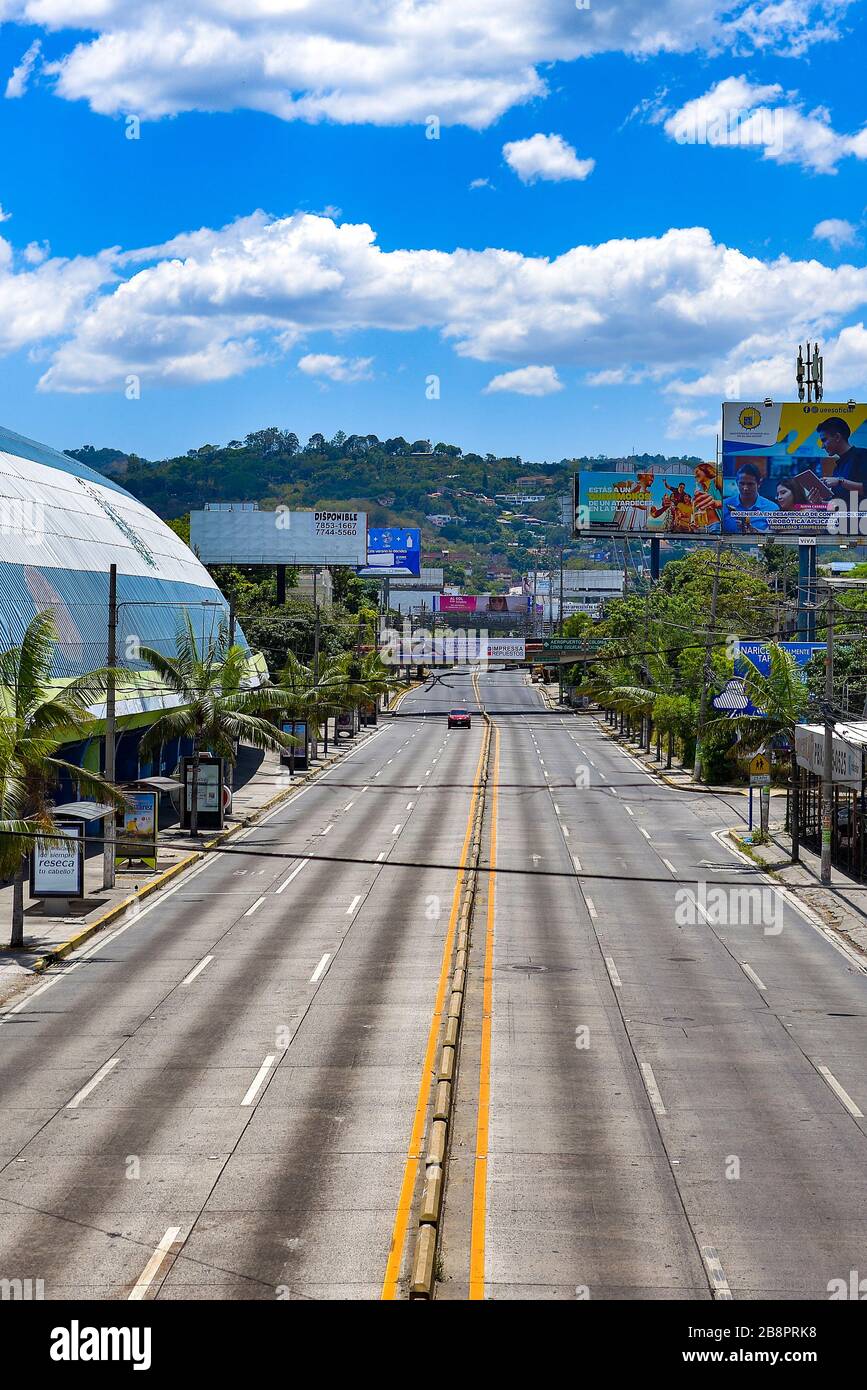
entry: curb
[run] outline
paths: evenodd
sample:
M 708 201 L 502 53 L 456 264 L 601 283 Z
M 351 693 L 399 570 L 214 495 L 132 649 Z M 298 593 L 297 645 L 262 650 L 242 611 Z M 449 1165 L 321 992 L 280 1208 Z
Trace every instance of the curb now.
M 490 764 L 492 720 L 482 709 L 485 726 L 482 767 L 470 841 L 470 849 L 459 906 L 444 1031 L 435 1072 L 435 1086 L 424 1163 L 424 1178 L 412 1260 L 409 1289 L 409 1301 L 429 1301 L 433 1298 L 437 1268 L 437 1248 L 440 1233 L 459 1055 L 459 1036 L 463 1017 L 470 936 L 477 889 L 477 873 L 481 855 L 481 846 Z
M 49 967 L 77 950 L 99 931 L 125 914 L 128 910 L 156 892 L 205 857 L 206 853 L 251 825 L 279 804 L 292 799 L 302 784 L 319 776 L 346 755 L 342 750 L 321 767 L 308 770 L 298 776 L 297 782 L 274 795 L 244 818 L 203 844 L 201 849 L 193 851 L 126 898 L 115 904 L 102 915 L 73 936 L 42 956 L 36 958 L 30 968 L 32 974 L 42 973 Z M 410 692 L 411 687 L 397 695 L 395 705 Z

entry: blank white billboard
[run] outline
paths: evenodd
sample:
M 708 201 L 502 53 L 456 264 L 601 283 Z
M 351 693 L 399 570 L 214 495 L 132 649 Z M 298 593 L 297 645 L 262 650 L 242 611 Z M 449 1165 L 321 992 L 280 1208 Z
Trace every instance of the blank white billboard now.
M 367 513 L 351 510 L 292 511 L 286 507 L 274 511 L 217 509 L 190 512 L 190 545 L 204 564 L 297 565 L 364 565 L 367 559 Z

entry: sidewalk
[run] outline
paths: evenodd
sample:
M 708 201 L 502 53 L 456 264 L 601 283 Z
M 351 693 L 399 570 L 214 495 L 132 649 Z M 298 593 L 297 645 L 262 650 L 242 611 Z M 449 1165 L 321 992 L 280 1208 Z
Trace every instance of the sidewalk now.
M 143 900 L 202 858 L 206 849 L 227 839 L 290 797 L 296 790 L 340 760 L 377 731 L 367 727 L 351 738 L 341 738 L 336 746 L 331 742 L 327 756 L 321 756 L 308 771 L 290 775 L 288 767 L 281 766 L 278 753 L 266 753 L 248 782 L 233 791 L 233 804 L 223 831 L 203 835 L 197 842 L 176 824 L 160 829 L 157 873 L 153 873 L 142 866 L 117 866 L 115 889 L 103 889 L 103 857 L 101 844 L 93 847 L 85 862 L 85 898 L 73 904 L 65 915 L 55 914 L 51 901 L 33 901 L 25 884 L 25 948 L 14 952 L 8 949 L 13 890 L 11 884 L 0 888 L 0 1000 L 2 1005 L 40 971 L 85 943 L 93 934 L 120 919 L 130 906 Z

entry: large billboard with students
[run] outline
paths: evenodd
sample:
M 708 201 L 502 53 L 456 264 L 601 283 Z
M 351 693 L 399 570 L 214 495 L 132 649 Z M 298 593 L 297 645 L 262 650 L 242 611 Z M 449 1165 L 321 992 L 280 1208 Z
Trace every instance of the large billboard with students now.
M 857 535 L 867 532 L 867 404 L 786 403 L 778 404 L 727 402 L 723 406 L 722 452 L 724 493 L 721 521 L 723 533 L 730 538 L 783 537 Z

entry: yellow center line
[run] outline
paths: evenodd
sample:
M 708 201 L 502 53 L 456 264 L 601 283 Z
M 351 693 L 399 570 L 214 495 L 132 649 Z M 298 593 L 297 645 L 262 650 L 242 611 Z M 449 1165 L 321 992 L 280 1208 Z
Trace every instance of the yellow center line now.
M 486 876 L 488 889 L 483 984 L 482 1019 L 477 1118 L 476 1151 L 474 1166 L 470 1255 L 469 1300 L 483 1300 L 485 1293 L 485 1253 L 487 1178 L 489 1129 L 492 1019 L 493 1005 L 493 970 L 496 874 L 492 872 Z M 500 736 L 499 729 L 494 726 L 495 747 L 491 781 L 490 868 L 496 869 L 498 784 Z
M 391 1244 L 381 1296 L 381 1300 L 394 1300 L 397 1296 L 398 1284 L 421 1152 L 435 1062 L 435 1057 L 451 964 L 452 950 L 476 807 L 480 791 L 480 780 L 489 734 L 486 727 L 476 771 L 466 829 L 443 952 L 440 974 L 424 1059 L 420 1084 L 393 1230 Z

